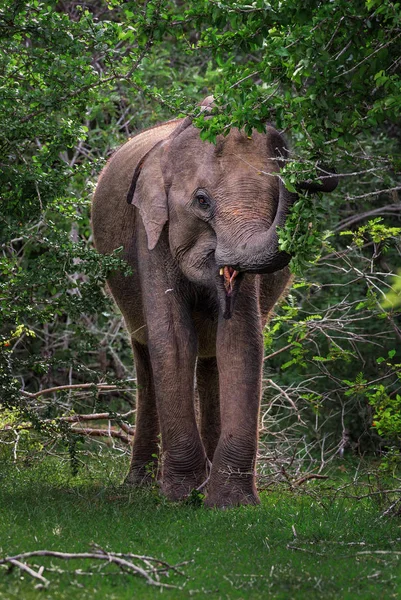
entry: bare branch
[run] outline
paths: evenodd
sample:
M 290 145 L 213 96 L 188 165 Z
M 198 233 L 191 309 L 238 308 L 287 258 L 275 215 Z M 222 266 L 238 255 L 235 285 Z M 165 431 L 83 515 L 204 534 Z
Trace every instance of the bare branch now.
M 10 564 L 19 568 L 47 586 L 50 582 L 42 576 L 44 569 L 42 566 L 37 573 L 26 563 L 26 559 L 39 556 L 56 558 L 64 560 L 100 560 L 108 563 L 117 565 L 123 573 L 129 573 L 140 576 L 145 579 L 148 584 L 161 588 L 178 589 L 183 589 L 178 586 L 161 582 L 158 580 L 157 569 L 148 563 L 154 563 L 163 567 L 165 573 L 173 571 L 183 576 L 183 573 L 165 561 L 159 560 L 150 556 L 108 552 L 96 546 L 95 551 L 84 553 L 68 553 L 56 551 L 40 550 L 18 554 L 17 555 L 0 559 L 0 565 Z M 128 558 L 140 560 L 145 564 L 145 568 L 128 560 Z
M 293 408 L 296 411 L 298 418 L 299 421 L 304 424 L 299 411 L 294 402 L 283 388 L 282 388 L 271 379 L 265 379 L 262 381 L 266 382 L 280 392 L 286 398 L 289 403 Z
M 64 390 L 94 389 L 97 388 L 100 392 L 107 391 L 129 391 L 125 388 L 121 388 L 115 385 L 106 384 L 98 383 L 87 383 L 83 384 L 74 384 L 58 386 L 49 388 L 33 393 L 27 392 L 24 390 L 20 390 L 21 394 L 31 399 L 39 397 L 46 394 L 58 392 Z
M 304 476 L 291 484 L 294 486 L 299 486 L 303 484 L 303 483 L 312 479 L 324 479 L 322 480 L 329 479 L 329 478 L 330 477 L 318 474 L 312 474 L 312 473 Z
M 74 427 L 70 430 L 75 434 L 92 437 L 110 437 L 114 438 L 119 439 L 129 446 L 131 440 L 125 435 L 119 431 L 110 428 L 106 429 L 82 428 L 79 429 Z
M 50 422 L 53 420 L 68 422 L 72 423 L 76 423 L 84 421 L 105 420 L 117 420 L 124 419 L 132 415 L 136 412 L 132 410 L 122 414 L 114 413 L 98 413 L 80 414 L 76 414 L 69 416 L 60 417 L 56 417 L 53 419 L 45 419 L 44 422 Z
M 294 346 L 294 342 L 290 343 L 276 351 L 266 356 L 263 360 L 266 361 L 287 350 L 293 347 Z
M 99 428 L 81 427 L 80 428 L 72 426 L 70 431 L 77 435 L 93 437 L 110 437 L 121 440 L 128 445 L 132 442 L 128 436 L 134 435 L 134 428 L 127 426 L 121 426 L 119 423 L 121 429 L 129 435 L 125 435 L 122 432 L 110 427 L 106 429 Z M 22 430 L 30 430 L 34 428 L 31 424 L 24 423 L 24 424 L 15 426 L 7 425 L 2 429 L 1 428 L 0 432 L 14 431 L 18 436 L 18 432 Z M 61 421 L 65 421 L 69 418 L 57 417 L 54 419 L 43 419 L 40 423 L 56 423 Z
M 18 567 L 21 570 L 27 573 L 32 577 L 39 580 L 46 587 L 49 585 L 50 581 L 43 577 L 41 574 L 40 570 L 37 572 L 35 571 L 26 564 L 21 562 L 15 558 L 10 558 L 8 562 L 9 562 L 14 566 Z M 1 565 L 1 560 L 0 563 Z M 43 568 L 42 571 L 43 573 Z
M 360 199 L 368 197 L 377 195 L 382 194 L 399 191 L 401 190 L 401 186 L 397 186 L 395 187 L 382 189 L 355 196 L 346 195 L 346 200 L 351 200 Z M 397 207 L 398 211 L 399 209 L 399 203 L 397 204 L 390 205 L 393 207 Z M 387 207 L 383 207 L 381 208 L 385 208 Z
M 340 231 L 347 228 L 356 223 L 373 216 L 378 215 L 387 214 L 394 215 L 398 215 L 401 211 L 401 203 L 396 204 L 391 204 L 359 214 L 351 216 L 343 220 L 335 227 L 335 231 Z M 359 197 L 349 198 L 350 199 L 354 199 Z

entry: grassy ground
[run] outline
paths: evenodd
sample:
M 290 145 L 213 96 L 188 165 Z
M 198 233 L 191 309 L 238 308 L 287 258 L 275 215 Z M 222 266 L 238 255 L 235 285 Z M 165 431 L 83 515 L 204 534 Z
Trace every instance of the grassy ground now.
M 191 560 L 182 569 L 188 578 L 173 573 L 165 582 L 183 586 L 182 590 L 160 590 L 149 585 L 139 577 L 118 573 L 115 568 L 107 567 L 108 576 L 50 572 L 45 569 L 44 574 L 52 582 L 47 589 L 35 589 L 36 582 L 15 568 L 11 572 L 0 566 L 0 600 L 63 599 L 100 599 L 117 600 L 154 598 L 162 593 L 166 598 L 177 599 L 194 597 L 220 599 L 297 599 L 301 598 L 384 599 L 401 597 L 401 520 L 381 518 L 377 505 L 370 498 L 359 502 L 343 498 L 325 498 L 323 493 L 294 495 L 288 492 L 262 492 L 262 506 L 219 511 L 188 505 L 167 503 L 155 490 L 146 492 L 129 492 L 118 487 L 125 465 L 124 461 L 105 457 L 94 461 L 74 479 L 70 474 L 68 465 L 54 459 L 17 469 L 13 464 L 3 464 L 0 470 L 0 556 L 39 549 L 79 552 L 89 551 L 91 541 L 110 551 L 153 555 L 172 564 Z M 69 563 L 47 558 L 30 559 L 30 563 L 67 569 L 88 569 L 89 565 L 81 561 Z M 309 482 L 309 489 L 317 489 L 318 482 Z

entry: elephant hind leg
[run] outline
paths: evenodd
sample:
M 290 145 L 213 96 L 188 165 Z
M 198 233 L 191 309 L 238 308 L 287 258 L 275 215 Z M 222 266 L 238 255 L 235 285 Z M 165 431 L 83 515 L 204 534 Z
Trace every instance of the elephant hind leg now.
M 133 340 L 132 344 L 133 348 L 137 379 L 136 412 L 136 420 L 130 467 L 124 483 L 132 485 L 141 485 L 151 483 L 154 479 L 157 468 L 159 448 L 159 436 L 160 430 L 156 404 L 154 384 L 151 363 L 147 347 Z
M 217 362 L 214 356 L 209 358 L 198 358 L 196 375 L 199 400 L 200 424 L 200 431 L 202 440 L 208 459 L 212 462 L 214 453 L 220 437 L 221 427 L 219 393 L 219 379 L 218 375 Z

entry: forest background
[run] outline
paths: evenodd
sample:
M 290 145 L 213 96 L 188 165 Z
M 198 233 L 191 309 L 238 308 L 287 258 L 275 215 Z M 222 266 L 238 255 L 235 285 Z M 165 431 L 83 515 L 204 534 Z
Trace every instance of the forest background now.
M 116 147 L 140 130 L 176 116 L 192 115 L 203 139 L 213 141 L 232 127 L 261 130 L 271 121 L 289 139 L 294 154 L 281 174 L 290 190 L 301 179 L 316 177 L 317 160 L 336 168 L 340 183 L 333 195 L 300 198 L 280 235 L 281 247 L 294 255 L 291 265 L 296 277 L 293 289 L 277 310 L 265 333 L 266 364 L 261 418 L 260 481 L 278 481 L 307 472 L 319 475 L 335 456 L 384 456 L 384 467 L 394 473 L 400 461 L 401 427 L 401 262 L 401 179 L 401 5 L 387 0 L 280 1 L 150 0 L 143 2 L 112 0 L 43 2 L 0 1 L 0 168 L 0 271 L 0 460 L 28 460 L 49 453 L 67 453 L 75 473 L 94 443 L 108 443 L 125 461 L 134 429 L 135 383 L 130 347 L 120 315 L 103 289 L 108 272 L 125 267 L 119 254 L 103 258 L 93 250 L 90 223 L 90 201 L 99 171 Z M 213 118 L 205 120 L 196 104 L 212 93 L 217 103 Z

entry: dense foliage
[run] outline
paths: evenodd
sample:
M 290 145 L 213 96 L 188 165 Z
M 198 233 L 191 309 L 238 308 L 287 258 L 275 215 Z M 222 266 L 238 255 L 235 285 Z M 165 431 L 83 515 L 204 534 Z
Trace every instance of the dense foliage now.
M 181 114 L 192 114 L 203 138 L 212 141 L 231 127 L 262 130 L 270 120 L 290 138 L 294 152 L 282 175 L 290 190 L 299 178 L 315 178 L 318 160 L 335 166 L 341 182 L 336 194 L 313 200 L 305 195 L 294 207 L 281 237 L 281 247 L 294 254 L 293 269 L 298 277 L 293 290 L 266 331 L 266 395 L 262 419 L 268 456 L 272 456 L 271 441 L 282 460 L 293 453 L 294 440 L 303 440 L 302 456 L 315 456 L 313 450 L 335 454 L 349 448 L 363 452 L 392 446 L 396 458 L 401 440 L 401 388 L 400 257 L 401 78 L 401 6 L 387 0 L 279 1 L 150 0 L 143 2 L 113 0 L 44 2 L 3 0 L 0 4 L 1 187 L 0 388 L 2 439 L 14 449 L 32 427 L 43 431 L 40 440 L 63 438 L 75 457 L 76 432 L 68 419 L 75 412 L 121 411 L 131 396 L 120 389 L 132 387 L 130 351 L 119 316 L 102 290 L 108 271 L 124 267 L 119 256 L 101 257 L 92 249 L 88 206 L 97 174 L 114 148 L 138 130 Z M 217 103 L 213 118 L 204 119 L 196 103 L 212 92 Z M 102 399 L 106 390 L 112 394 L 106 405 Z M 117 419 L 129 435 L 129 426 Z

